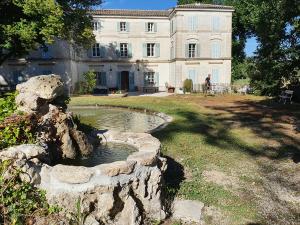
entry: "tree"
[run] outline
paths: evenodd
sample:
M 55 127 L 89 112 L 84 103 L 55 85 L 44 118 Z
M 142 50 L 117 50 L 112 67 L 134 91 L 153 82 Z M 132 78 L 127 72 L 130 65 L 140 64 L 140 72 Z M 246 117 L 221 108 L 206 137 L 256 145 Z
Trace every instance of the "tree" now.
M 90 70 L 90 71 L 84 73 L 83 75 L 85 79 L 85 84 L 84 86 L 86 87 L 84 92 L 86 93 L 84 94 L 89 94 L 93 93 L 93 91 L 96 85 L 96 74 L 95 72 Z
M 97 5 L 101 4 L 102 0 L 0 0 L 0 65 L 7 59 L 13 56 L 20 57 L 41 46 L 46 48 L 47 44 L 50 44 L 54 42 L 56 38 L 67 40 L 72 44 L 86 47 L 94 41 L 94 36 L 92 31 L 91 22 L 92 17 L 88 14 L 88 10 Z

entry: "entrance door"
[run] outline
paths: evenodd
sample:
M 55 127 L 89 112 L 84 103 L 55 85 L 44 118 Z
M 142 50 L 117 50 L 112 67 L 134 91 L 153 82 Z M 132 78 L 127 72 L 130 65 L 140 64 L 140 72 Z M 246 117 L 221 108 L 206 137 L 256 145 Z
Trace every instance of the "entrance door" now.
M 121 90 L 125 90 L 128 91 L 129 89 L 129 72 L 127 71 L 122 71 L 121 74 Z

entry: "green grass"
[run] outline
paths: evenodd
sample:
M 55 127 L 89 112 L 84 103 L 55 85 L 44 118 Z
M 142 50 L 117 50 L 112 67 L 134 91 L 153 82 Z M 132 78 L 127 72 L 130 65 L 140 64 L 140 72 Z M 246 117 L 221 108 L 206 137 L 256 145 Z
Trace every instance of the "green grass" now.
M 213 206 L 221 210 L 222 214 L 229 218 L 229 224 L 245 224 L 250 221 L 257 222 L 261 220 L 260 214 L 257 205 L 251 196 L 240 195 L 239 191 L 235 191 L 211 182 L 209 183 L 203 179 L 202 174 L 203 170 L 216 170 L 224 172 L 226 174 L 234 174 L 242 181 L 241 190 L 251 184 L 258 171 L 258 167 L 256 161 L 257 157 L 269 157 L 265 153 L 262 139 L 268 137 L 263 135 L 264 127 L 259 127 L 261 133 L 254 127 L 239 126 L 235 127 L 225 123 L 233 118 L 239 120 L 237 116 L 242 116 L 237 112 L 224 111 L 216 110 L 212 107 L 204 107 L 201 103 L 211 99 L 202 96 L 194 95 L 187 96 L 179 96 L 163 98 L 139 97 L 118 98 L 96 97 L 91 96 L 83 97 L 74 97 L 71 101 L 70 105 L 104 105 L 125 106 L 163 112 L 173 117 L 175 120 L 164 129 L 153 134 L 156 137 L 162 142 L 162 153 L 166 156 L 174 160 L 174 165 L 178 167 L 181 172 L 175 171 L 169 171 L 166 180 L 169 192 L 183 198 L 202 201 L 206 206 Z M 244 101 L 258 102 L 264 100 L 264 98 L 256 97 L 245 97 Z M 272 130 L 275 138 L 281 138 L 281 134 Z M 189 178 L 183 179 L 186 172 L 190 174 Z M 247 119 L 241 118 L 239 122 L 248 122 Z M 222 96 L 220 101 L 224 101 Z

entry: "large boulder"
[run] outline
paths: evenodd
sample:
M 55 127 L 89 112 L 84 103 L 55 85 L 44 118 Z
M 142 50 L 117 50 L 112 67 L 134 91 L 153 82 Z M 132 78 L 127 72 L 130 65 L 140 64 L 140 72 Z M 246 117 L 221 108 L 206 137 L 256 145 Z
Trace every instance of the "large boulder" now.
M 64 94 L 64 85 L 62 81 L 60 76 L 52 74 L 54 75 L 43 75 L 30 78 L 27 82 L 17 85 L 17 90 L 20 94 L 16 97 L 16 101 L 19 110 L 25 112 L 29 113 L 38 110 L 40 106 L 44 105 L 45 103 L 53 101 L 56 98 Z

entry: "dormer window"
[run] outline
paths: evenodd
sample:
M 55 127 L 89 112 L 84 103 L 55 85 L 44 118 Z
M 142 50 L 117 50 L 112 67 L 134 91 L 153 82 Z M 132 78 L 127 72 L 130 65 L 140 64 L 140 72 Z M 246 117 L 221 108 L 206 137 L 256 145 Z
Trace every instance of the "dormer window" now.
M 122 32 L 127 31 L 127 29 L 126 22 L 120 22 L 120 31 Z

